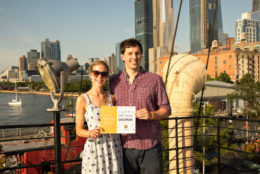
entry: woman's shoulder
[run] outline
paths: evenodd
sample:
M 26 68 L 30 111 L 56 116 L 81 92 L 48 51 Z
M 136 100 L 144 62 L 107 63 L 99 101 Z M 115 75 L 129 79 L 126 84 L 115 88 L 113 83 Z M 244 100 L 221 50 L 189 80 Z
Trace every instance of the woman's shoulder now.
M 87 102 L 87 96 L 86 95 L 88 94 L 85 93 L 81 94 L 81 95 L 77 97 L 77 103 L 79 103 L 86 104 Z

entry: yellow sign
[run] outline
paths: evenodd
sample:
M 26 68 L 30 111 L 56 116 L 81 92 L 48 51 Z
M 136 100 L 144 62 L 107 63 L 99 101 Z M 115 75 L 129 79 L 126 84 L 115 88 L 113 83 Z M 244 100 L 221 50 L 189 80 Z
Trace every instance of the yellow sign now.
M 101 109 L 101 116 L 100 114 L 101 119 L 100 123 L 100 127 L 104 129 L 104 132 L 100 132 L 103 134 L 108 134 L 127 133 L 131 134 L 135 133 L 135 107 L 131 106 L 102 106 Z

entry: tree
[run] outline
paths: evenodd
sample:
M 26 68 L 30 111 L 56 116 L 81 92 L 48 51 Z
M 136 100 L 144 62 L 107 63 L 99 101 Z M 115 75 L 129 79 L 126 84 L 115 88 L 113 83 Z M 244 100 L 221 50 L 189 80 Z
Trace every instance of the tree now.
M 231 80 L 230 76 L 225 72 L 221 73 L 217 78 L 216 76 L 216 80 L 217 80 L 228 83 L 233 83 Z
M 209 81 L 216 80 L 214 78 L 209 75 L 207 75 L 207 81 Z
M 217 123 L 217 119 L 214 117 L 210 117 L 208 118 L 200 118 L 199 120 L 199 124 L 195 127 L 194 132 L 194 136 L 197 136 L 197 141 L 195 145 L 199 147 L 194 149 L 194 155 L 196 160 L 195 164 L 196 162 L 197 168 L 201 166 L 204 159 L 206 167 L 211 167 L 215 165 L 216 165 L 217 157 L 215 157 L 211 160 L 208 153 L 203 154 L 202 148 L 205 148 L 206 152 L 213 151 L 217 151 L 217 131 L 216 127 Z M 231 147 L 238 148 L 232 144 L 230 144 L 232 135 L 233 127 L 232 125 L 228 125 L 224 122 L 222 120 L 222 129 L 220 130 L 220 134 L 221 140 L 220 145 L 223 147 Z M 213 116 L 215 113 L 214 108 L 209 104 L 203 104 L 203 106 L 201 109 L 200 116 Z M 194 116 L 199 116 L 199 109 L 200 103 L 198 102 L 194 102 L 193 104 L 194 112 Z M 229 152 L 227 151 L 221 150 L 221 155 L 222 155 Z M 198 123 L 198 118 L 194 118 L 194 123 Z
M 235 86 L 235 92 L 232 93 L 227 96 L 229 98 L 232 100 L 238 98 L 244 100 L 245 102 L 244 114 L 249 117 L 255 117 L 259 116 L 260 112 L 260 105 L 259 101 L 260 87 L 259 83 L 255 83 L 252 75 L 251 74 L 247 74 L 243 76 L 243 77 Z

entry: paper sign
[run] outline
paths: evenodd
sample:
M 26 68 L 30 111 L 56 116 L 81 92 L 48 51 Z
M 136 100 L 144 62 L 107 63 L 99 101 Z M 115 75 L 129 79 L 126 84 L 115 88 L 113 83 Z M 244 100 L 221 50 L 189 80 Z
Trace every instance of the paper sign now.
M 135 119 L 136 121 L 135 114 L 136 108 L 133 106 L 102 106 L 101 109 L 101 116 L 100 127 L 104 129 L 105 131 L 101 133 L 104 134 L 118 134 L 123 133 L 134 134 L 135 132 Z

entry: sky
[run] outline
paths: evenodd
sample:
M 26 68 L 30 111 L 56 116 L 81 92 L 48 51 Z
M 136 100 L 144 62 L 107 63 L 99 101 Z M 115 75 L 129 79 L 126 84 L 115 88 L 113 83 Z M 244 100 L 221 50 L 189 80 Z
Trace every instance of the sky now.
M 71 54 L 73 57 L 77 58 L 80 64 L 84 64 L 88 58 L 95 57 L 107 57 L 115 52 L 115 44 L 120 42 L 125 39 L 130 38 L 135 36 L 134 13 L 134 0 L 79 0 L 75 1 L 69 0 L 46 0 L 42 1 L 38 0 L 0 0 L 0 72 L 12 66 L 18 66 L 18 60 L 21 55 L 26 55 L 30 49 L 37 49 L 40 53 L 40 44 L 47 38 L 60 41 L 62 62 L 66 60 L 67 55 Z M 252 7 L 252 0 L 221 0 L 223 26 L 224 32 L 229 34 L 233 38 L 235 35 L 235 21 L 240 18 L 242 13 L 251 11 Z M 176 51 L 180 53 L 187 51 L 189 47 L 189 0 L 183 0 L 179 24 L 176 37 L 175 46 Z M 173 0 L 173 4 L 175 13 L 176 20 L 180 0 Z

